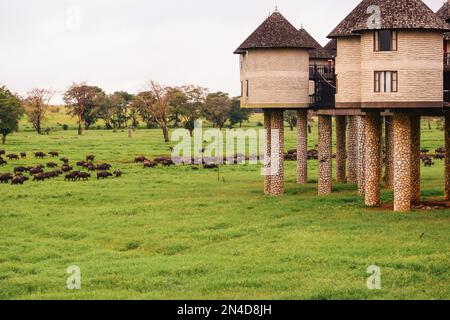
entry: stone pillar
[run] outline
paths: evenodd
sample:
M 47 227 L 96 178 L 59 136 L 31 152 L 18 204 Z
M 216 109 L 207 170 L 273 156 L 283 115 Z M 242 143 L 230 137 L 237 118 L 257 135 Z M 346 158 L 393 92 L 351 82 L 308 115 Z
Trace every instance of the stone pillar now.
M 446 115 L 445 120 L 445 146 L 446 150 L 445 169 L 445 197 L 446 201 L 450 201 L 450 115 Z
M 319 116 L 319 145 L 318 149 L 319 155 L 318 186 L 318 192 L 319 196 L 327 195 L 332 192 L 332 116 Z
M 367 206 L 377 206 L 381 204 L 380 195 L 381 162 L 380 154 L 381 156 L 381 118 L 379 112 L 367 112 L 365 119 L 366 145 L 365 164 L 366 162 L 365 169 L 366 178 L 365 185 L 365 202 Z
M 308 110 L 298 110 L 297 113 L 297 184 L 307 184 L 307 153 L 308 143 L 307 139 L 308 131 Z
M 385 146 L 386 150 L 385 167 L 385 187 L 388 189 L 393 190 L 393 161 L 394 157 L 393 150 L 393 117 L 388 115 L 385 119 Z
M 353 184 L 357 184 L 357 155 L 358 151 L 357 142 L 357 116 L 348 116 L 348 137 L 347 142 L 348 150 L 347 155 L 348 153 L 348 175 L 347 179 L 348 183 Z
M 271 111 L 266 109 L 265 111 L 264 109 L 264 124 L 266 140 L 265 147 L 265 153 L 264 166 L 265 170 L 264 177 L 264 192 L 266 195 L 270 195 L 271 191 L 271 176 L 269 171 L 270 167 L 271 157 Z
M 357 141 L 358 149 L 358 191 L 360 195 L 365 195 L 365 165 L 366 141 L 365 124 L 365 120 L 364 116 L 358 116 L 358 143 Z
M 409 115 L 396 114 L 393 121 L 394 131 L 394 211 L 399 212 L 409 211 L 411 208 L 411 123 Z
M 420 157 L 421 155 L 420 151 L 421 147 L 421 116 L 410 116 L 411 126 L 411 201 L 416 202 L 420 200 L 421 196 L 421 161 Z
M 276 196 L 284 194 L 284 114 L 283 110 L 273 110 L 271 116 L 271 152 L 272 158 L 271 165 L 275 171 L 272 172 L 270 194 Z
M 336 181 L 339 183 L 346 183 L 347 180 L 346 175 L 347 156 L 346 143 L 346 130 L 347 122 L 345 116 L 336 116 Z

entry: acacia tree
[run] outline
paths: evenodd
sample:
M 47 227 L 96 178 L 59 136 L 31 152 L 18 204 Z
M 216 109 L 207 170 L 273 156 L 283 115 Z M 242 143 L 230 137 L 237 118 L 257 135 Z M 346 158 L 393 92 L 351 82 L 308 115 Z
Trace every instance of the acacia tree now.
M 36 88 L 28 92 L 26 97 L 23 102 L 23 105 L 29 121 L 33 126 L 38 134 L 42 134 L 42 124 L 45 119 L 47 111 L 49 107 L 51 99 L 55 93 L 53 90 L 47 89 L 40 89 Z
M 147 86 L 146 94 L 140 94 L 139 96 L 145 106 L 146 111 L 159 128 L 163 131 L 164 140 L 167 144 L 170 141 L 169 136 L 169 131 L 168 127 L 169 121 L 168 119 L 170 102 L 172 98 L 174 90 L 170 87 L 164 86 L 154 81 L 150 81 Z
M 291 131 L 293 131 L 297 124 L 297 116 L 296 111 L 292 110 L 289 110 L 284 113 L 284 121 L 286 121 L 289 125 Z
M 240 99 L 238 98 L 233 98 L 231 104 L 230 112 L 229 113 L 230 123 L 230 127 L 232 127 L 239 123 L 241 128 L 244 121 L 248 121 L 251 113 L 249 109 L 245 109 L 241 108 L 240 103 Z
M 74 83 L 69 88 L 64 95 L 64 101 L 69 110 L 69 114 L 78 117 L 78 134 L 82 135 L 82 124 L 84 123 L 86 130 L 97 121 L 97 113 L 99 101 L 103 101 L 104 92 L 98 87 L 90 86 L 85 83 L 78 84 Z
M 6 142 L 7 135 L 13 132 L 18 130 L 19 121 L 24 113 L 24 111 L 19 98 L 8 90 L 5 86 L 0 87 L 0 129 L 2 137 L 2 144 L 5 144 Z
M 201 117 L 205 102 L 208 91 L 207 89 L 199 86 L 189 85 L 173 89 L 172 98 L 170 103 L 171 109 L 171 114 L 176 114 L 179 122 L 183 127 L 189 131 L 192 137 L 195 126 L 195 122 Z
M 202 112 L 205 117 L 208 121 L 212 122 L 215 127 L 222 129 L 229 118 L 232 102 L 227 93 L 219 92 L 208 94 L 205 101 Z

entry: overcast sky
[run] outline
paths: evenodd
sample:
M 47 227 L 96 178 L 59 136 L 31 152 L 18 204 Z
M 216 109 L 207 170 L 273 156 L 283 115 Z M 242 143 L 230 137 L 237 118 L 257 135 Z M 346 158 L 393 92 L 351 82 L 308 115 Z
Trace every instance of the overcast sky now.
M 327 35 L 361 0 L 205 0 L 115 0 L 0 0 L 0 83 L 21 94 L 35 87 L 48 88 L 63 91 L 73 82 L 87 82 L 101 87 L 107 92 L 126 90 L 133 93 L 142 88 L 145 82 L 152 79 L 168 85 L 198 84 L 214 91 L 224 91 L 237 96 L 240 90 L 238 59 L 232 53 L 249 34 L 274 10 L 275 6 L 298 28 L 302 25 L 323 45 L 327 43 Z M 443 0 L 425 0 L 435 12 L 442 4 Z M 62 99 L 58 95 L 52 103 L 60 103 Z

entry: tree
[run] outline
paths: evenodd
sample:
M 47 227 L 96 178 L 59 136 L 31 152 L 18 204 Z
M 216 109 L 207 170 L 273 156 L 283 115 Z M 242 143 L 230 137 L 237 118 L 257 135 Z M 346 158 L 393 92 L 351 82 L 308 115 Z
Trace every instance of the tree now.
M 131 113 L 133 113 L 138 114 L 141 118 L 146 124 L 147 128 L 151 128 L 157 125 L 156 124 L 152 115 L 149 111 L 147 107 L 146 101 L 155 99 L 152 93 L 147 91 L 143 91 L 145 92 L 141 92 L 134 96 L 130 106 Z
M 85 83 L 77 84 L 73 83 L 64 94 L 64 101 L 69 110 L 69 114 L 78 117 L 78 134 L 82 135 L 82 125 L 84 122 L 85 129 L 88 130 L 90 126 L 96 122 L 98 118 L 98 114 L 97 114 L 99 103 L 103 103 L 105 93 L 98 87 L 90 86 Z
M 249 121 L 249 118 L 251 113 L 249 109 L 244 109 L 240 107 L 240 99 L 238 98 L 233 98 L 231 104 L 230 113 L 229 111 L 230 127 L 236 126 L 234 125 L 239 124 L 241 128 L 244 121 Z
M 128 121 L 130 117 L 128 113 L 130 104 L 134 96 L 124 91 L 119 91 L 121 92 L 116 92 L 110 96 L 112 112 L 114 119 L 115 123 L 119 129 L 126 127 Z
M 145 111 L 152 120 L 163 132 L 164 140 L 167 144 L 170 140 L 169 138 L 168 119 L 170 102 L 172 98 L 174 90 L 170 87 L 164 86 L 154 81 L 150 81 L 147 85 L 148 89 L 145 94 L 140 94 L 139 96 L 143 103 L 144 103 Z
M 213 124 L 213 126 L 222 129 L 229 118 L 231 107 L 231 100 L 227 93 L 219 92 L 211 93 L 207 95 L 205 103 L 202 112 L 205 118 Z
M 189 130 L 191 137 L 195 128 L 195 122 L 201 117 L 208 90 L 205 88 L 198 86 L 190 85 L 177 88 L 174 89 L 172 93 L 172 98 L 170 102 L 171 119 L 176 119 L 177 125 L 181 124 L 185 129 Z
M 55 93 L 54 91 L 46 89 L 37 89 L 37 88 L 27 93 L 27 98 L 23 101 L 23 105 L 29 121 L 33 126 L 38 134 L 42 134 L 42 124 L 45 119 L 47 111 L 49 107 L 51 99 Z
M 287 110 L 284 114 L 284 119 L 289 125 L 291 131 L 293 131 L 297 124 L 297 118 L 296 111 L 292 110 Z
M 2 144 L 5 144 L 6 142 L 7 135 L 13 132 L 18 130 L 19 122 L 20 119 L 24 113 L 23 107 L 22 107 L 20 99 L 15 95 L 10 92 L 5 86 L 0 87 L 0 129 L 2 136 Z

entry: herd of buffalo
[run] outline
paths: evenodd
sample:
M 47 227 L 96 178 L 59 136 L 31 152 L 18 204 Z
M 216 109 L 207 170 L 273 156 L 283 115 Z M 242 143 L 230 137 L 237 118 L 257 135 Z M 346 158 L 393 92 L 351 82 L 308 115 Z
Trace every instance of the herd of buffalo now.
M 38 182 L 56 178 L 64 174 L 65 176 L 65 181 L 88 181 L 92 176 L 90 172 L 95 172 L 97 179 L 105 179 L 113 176 L 118 178 L 122 176 L 121 170 L 115 170 L 112 174 L 110 171 L 112 166 L 106 163 L 94 165 L 95 155 L 87 155 L 85 161 L 76 162 L 76 168 L 83 168 L 86 172 L 75 170 L 67 157 L 61 157 L 59 160 L 60 165 L 53 161 L 35 166 L 18 166 L 13 168 L 13 173 L 0 173 L 0 183 L 10 183 L 14 185 L 21 185 L 30 180 Z M 22 152 L 19 154 L 6 154 L 5 150 L 0 150 L 0 167 L 9 163 L 2 157 L 4 156 L 10 161 L 16 161 L 27 158 L 27 152 Z M 37 159 L 44 159 L 48 157 L 55 158 L 59 158 L 59 153 L 56 151 L 52 151 L 47 154 L 43 152 L 35 152 L 33 156 Z

